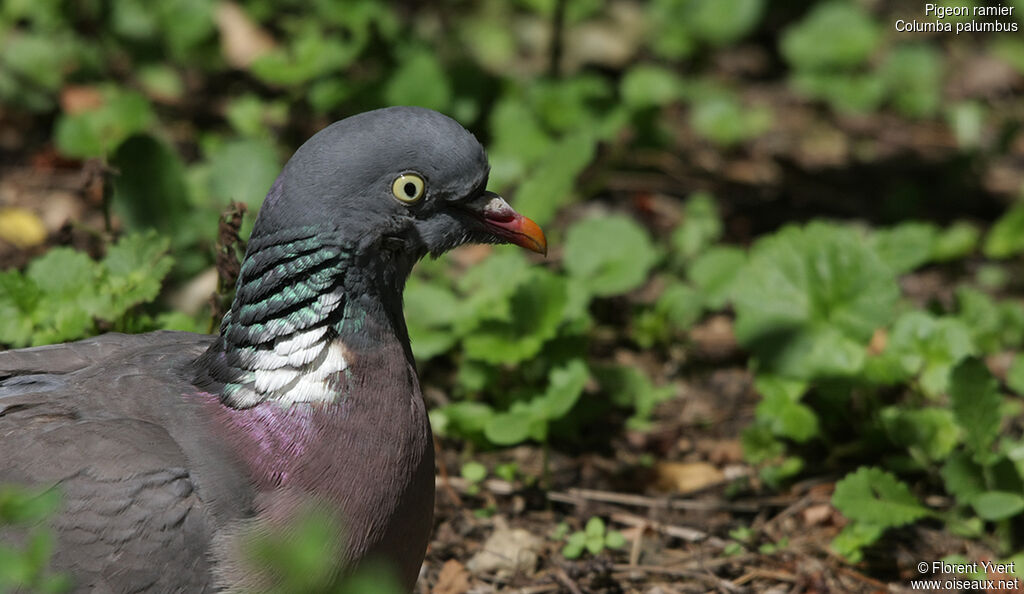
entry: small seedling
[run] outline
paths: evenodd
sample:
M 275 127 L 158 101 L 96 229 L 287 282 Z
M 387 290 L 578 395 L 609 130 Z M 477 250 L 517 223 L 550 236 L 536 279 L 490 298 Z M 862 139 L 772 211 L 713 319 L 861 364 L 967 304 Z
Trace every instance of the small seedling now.
M 563 556 L 568 559 L 577 559 L 583 554 L 584 550 L 588 551 L 593 555 L 599 554 L 607 548 L 621 548 L 625 543 L 625 539 L 619 531 L 607 530 L 602 518 L 594 516 L 588 521 L 583 531 L 578 531 L 571 534 L 562 550 Z M 560 530 L 563 526 L 568 530 L 564 523 L 559 526 Z

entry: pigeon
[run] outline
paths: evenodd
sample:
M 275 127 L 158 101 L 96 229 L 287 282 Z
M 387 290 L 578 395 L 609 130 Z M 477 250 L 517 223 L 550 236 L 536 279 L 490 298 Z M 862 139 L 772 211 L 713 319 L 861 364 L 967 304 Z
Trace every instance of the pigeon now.
M 351 116 L 322 129 L 296 151 L 268 191 L 249 240 L 232 303 L 217 336 L 168 331 L 131 335 L 112 333 L 72 343 L 0 352 L 0 483 L 60 491 L 62 505 L 51 520 L 57 539 L 50 566 L 72 577 L 75 592 L 253 592 L 274 588 L 273 577 L 254 569 L 246 539 L 286 528 L 308 509 L 325 510 L 340 519 L 337 576 L 348 574 L 373 559 L 390 565 L 403 588 L 413 590 L 431 532 L 434 496 L 433 442 L 402 309 L 403 286 L 416 261 L 468 243 L 512 244 L 546 254 L 546 239 L 540 228 L 487 188 L 489 169 L 486 153 L 475 137 L 452 118 L 418 107 L 388 107 Z M 8 527 L 0 539 L 17 540 Z

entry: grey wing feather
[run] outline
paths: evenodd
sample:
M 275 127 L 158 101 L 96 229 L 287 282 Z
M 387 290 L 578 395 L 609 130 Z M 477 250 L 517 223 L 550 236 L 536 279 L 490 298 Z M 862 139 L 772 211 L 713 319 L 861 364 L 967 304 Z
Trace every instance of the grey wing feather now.
M 77 592 L 202 592 L 212 590 L 209 547 L 217 528 L 249 513 L 251 492 L 243 471 L 224 451 L 216 435 L 205 429 L 200 414 L 181 394 L 192 390 L 183 368 L 209 343 L 209 337 L 180 333 L 157 333 L 135 336 L 109 335 L 66 345 L 0 352 L 0 484 L 13 483 L 40 489 L 55 487 L 62 493 L 62 507 L 52 522 L 59 536 L 52 567 L 71 574 Z M 2 540 L 16 537 L 10 530 L 0 533 Z

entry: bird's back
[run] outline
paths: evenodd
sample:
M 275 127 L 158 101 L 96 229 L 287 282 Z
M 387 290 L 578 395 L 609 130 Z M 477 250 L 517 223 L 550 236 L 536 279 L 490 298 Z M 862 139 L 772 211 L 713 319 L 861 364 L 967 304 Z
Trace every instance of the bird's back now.
M 253 491 L 241 465 L 231 455 L 190 394 L 196 391 L 189 378 L 190 364 L 209 344 L 212 337 L 180 332 L 159 332 L 140 335 L 109 334 L 82 342 L 0 353 L 0 485 L 17 484 L 36 490 L 56 487 L 61 494 L 61 506 L 53 521 L 58 537 L 53 568 L 73 575 L 76 591 L 105 592 L 147 591 L 162 592 L 202 592 L 213 588 L 208 553 L 210 543 L 219 528 L 251 513 Z M 9 527 L 3 540 L 18 538 Z

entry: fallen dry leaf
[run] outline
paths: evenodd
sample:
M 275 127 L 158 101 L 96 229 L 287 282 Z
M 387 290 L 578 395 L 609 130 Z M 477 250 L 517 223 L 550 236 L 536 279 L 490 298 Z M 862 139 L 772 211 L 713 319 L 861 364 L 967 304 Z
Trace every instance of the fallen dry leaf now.
M 60 98 L 61 109 L 68 114 L 75 114 L 95 110 L 102 106 L 104 101 L 102 94 L 96 87 L 80 85 L 67 85 L 61 89 Z
M 271 35 L 259 27 L 238 4 L 231 2 L 221 2 L 216 8 L 216 23 L 220 33 L 221 51 L 227 63 L 236 68 L 245 69 L 255 60 L 261 56 L 271 51 L 276 47 L 276 43 Z
M 712 485 L 718 484 L 725 480 L 723 473 L 716 467 L 710 464 L 702 462 L 688 463 L 662 462 L 655 465 L 656 487 L 661 490 L 682 493 L 688 493 L 697 491 Z
M 454 559 L 446 561 L 439 573 L 437 581 L 432 590 L 432 594 L 464 594 L 470 589 L 470 574 L 460 562 Z

